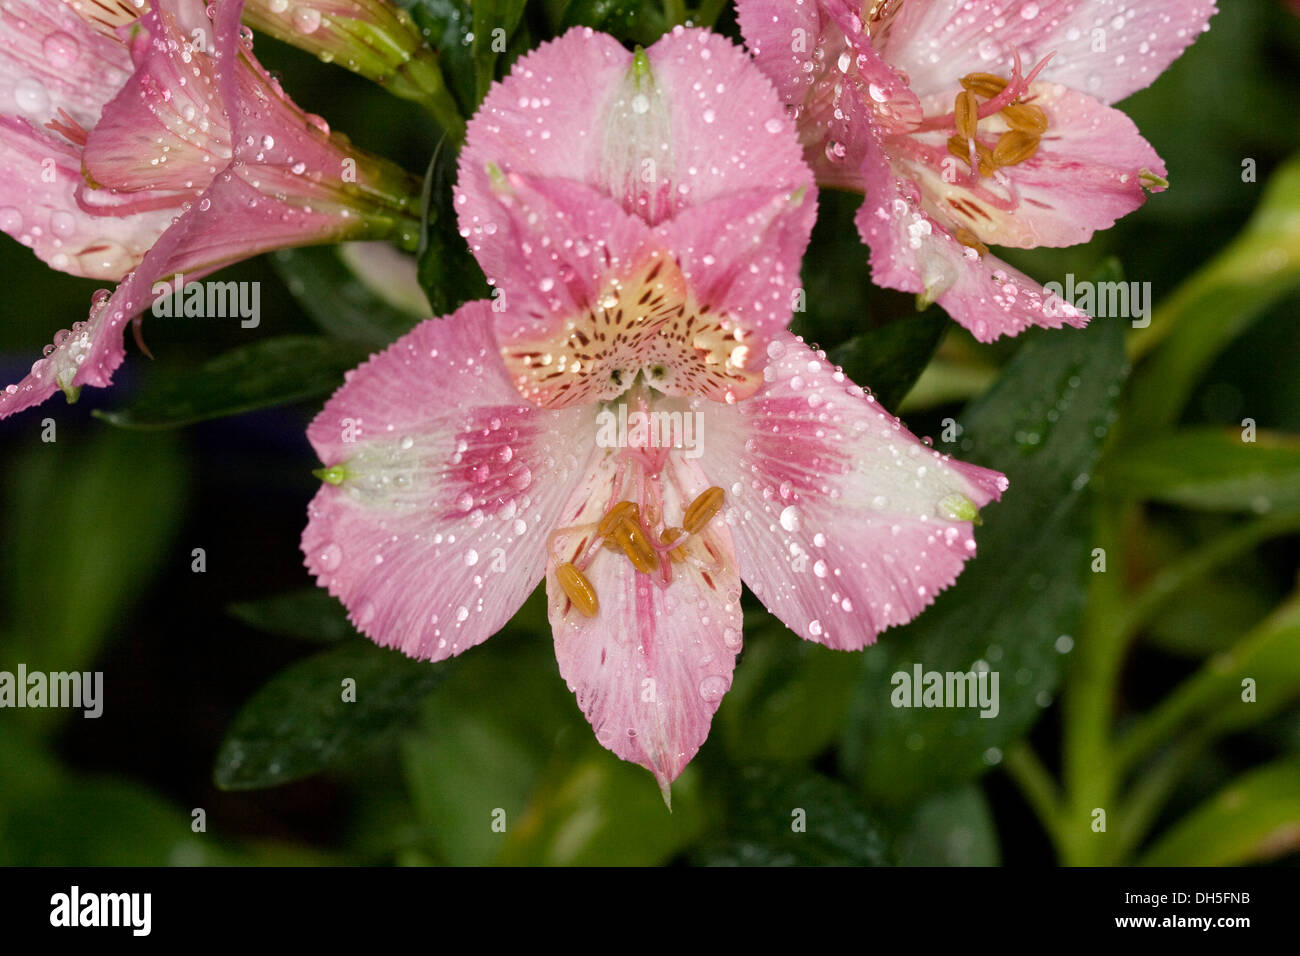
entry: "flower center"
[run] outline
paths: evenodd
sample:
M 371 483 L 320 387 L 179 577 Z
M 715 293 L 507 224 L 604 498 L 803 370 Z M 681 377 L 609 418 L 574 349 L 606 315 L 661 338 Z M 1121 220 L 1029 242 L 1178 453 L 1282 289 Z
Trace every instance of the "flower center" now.
M 599 520 L 553 531 L 547 544 L 556 563 L 556 578 L 573 608 L 586 617 L 595 617 L 600 609 L 596 590 L 585 573 L 595 560 L 625 560 L 662 589 L 673 583 L 673 564 L 687 564 L 706 577 L 720 569 L 721 559 L 703 533 L 725 503 L 725 491 L 716 485 L 695 496 L 683 510 L 678 523 L 669 524 L 664 484 L 676 481 L 668 466 L 669 449 L 640 446 L 622 449 L 618 454 L 609 500 Z M 687 500 L 681 489 L 674 486 L 677 500 Z
M 676 261 L 657 251 L 628 278 L 610 280 L 594 302 L 586 303 L 579 315 L 567 318 L 557 332 L 532 340 L 520 340 L 503 350 L 503 357 L 521 393 L 542 407 L 562 407 L 578 403 L 611 400 L 626 391 L 642 372 L 647 382 L 668 395 L 704 396 L 717 401 L 733 401 L 755 392 L 761 381 L 761 369 L 750 369 L 751 349 L 745 342 L 751 334 L 733 323 L 726 315 L 696 301 Z

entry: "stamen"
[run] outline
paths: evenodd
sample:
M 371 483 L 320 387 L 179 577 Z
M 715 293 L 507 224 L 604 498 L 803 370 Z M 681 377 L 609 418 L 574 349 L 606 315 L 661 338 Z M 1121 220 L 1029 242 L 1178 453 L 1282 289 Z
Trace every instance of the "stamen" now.
M 987 246 L 979 240 L 977 236 L 970 230 L 965 227 L 958 227 L 954 233 L 954 238 L 964 246 L 974 249 L 978 254 L 981 259 L 988 254 L 989 250 Z
M 702 493 L 687 507 L 683 520 L 683 527 L 688 534 L 696 534 L 715 516 L 722 506 L 725 496 L 724 490 L 714 485 Z
M 622 500 L 612 507 L 597 525 L 597 534 L 603 538 L 609 538 L 618 528 L 625 517 L 630 518 L 635 522 L 640 521 L 639 507 L 635 502 L 628 500 Z
M 1008 83 L 1005 78 L 989 73 L 978 72 L 969 74 L 960 80 L 961 84 L 965 89 L 988 99 L 995 97 L 1005 89 Z
M 614 539 L 637 570 L 646 574 L 652 574 L 659 570 L 660 564 L 658 554 L 647 539 L 639 523 L 625 517 L 614 533 Z
M 989 147 L 978 141 L 965 139 L 959 136 L 954 136 L 949 138 L 947 145 L 949 152 L 966 163 L 971 164 L 971 146 L 973 142 L 979 174 L 986 177 L 993 175 L 995 168 L 993 161 L 993 152 Z
M 977 132 L 979 102 L 975 94 L 969 90 L 965 90 L 957 95 L 954 107 L 955 126 L 958 137 L 967 140 L 974 138 Z
M 1014 104 L 1003 108 L 1002 115 L 1009 127 L 1039 136 L 1046 132 L 1049 126 L 1047 114 L 1039 107 L 1029 104 Z
M 1001 136 L 993 151 L 993 161 L 998 167 L 1016 165 L 1033 157 L 1039 148 L 1041 137 L 1015 128 Z
M 565 563 L 556 567 L 556 579 L 575 608 L 586 617 L 593 618 L 598 614 L 599 606 L 597 595 L 589 580 L 573 564 Z
M 663 529 L 660 535 L 661 544 L 671 546 L 686 534 L 683 528 L 672 527 Z M 679 546 L 667 549 L 668 556 L 673 563 L 682 563 L 687 560 L 686 541 Z

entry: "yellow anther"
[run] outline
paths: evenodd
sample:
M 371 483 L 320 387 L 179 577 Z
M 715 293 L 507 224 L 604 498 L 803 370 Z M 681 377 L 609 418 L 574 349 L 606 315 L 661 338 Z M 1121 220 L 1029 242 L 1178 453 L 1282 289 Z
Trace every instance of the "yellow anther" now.
M 683 520 L 684 529 L 691 534 L 696 534 L 715 516 L 722 506 L 726 494 L 722 488 L 713 485 L 701 494 L 687 507 Z
M 979 117 L 978 112 L 978 101 L 975 94 L 969 90 L 964 90 L 957 94 L 954 107 L 955 128 L 958 136 L 964 139 L 970 139 L 976 135 Z
M 1010 128 L 1028 133 L 1039 137 L 1048 130 L 1049 123 L 1047 115 L 1040 107 L 1028 104 L 1013 104 L 1002 109 L 1001 114 Z
M 683 528 L 670 527 L 663 530 L 660 535 L 660 542 L 665 545 L 670 544 L 679 539 L 685 532 Z M 668 552 L 670 559 L 675 563 L 683 563 L 686 559 L 687 544 L 685 544 Z
M 979 240 L 977 236 L 970 230 L 964 227 L 958 227 L 955 231 L 954 236 L 961 245 L 974 249 L 982 259 L 989 251 L 987 246 Z
M 575 608 L 583 615 L 589 618 L 595 617 L 599 609 L 598 597 L 591 583 L 577 567 L 570 563 L 563 563 L 556 567 L 556 579 Z
M 975 145 L 978 167 L 981 175 L 987 177 L 992 175 L 996 168 L 993 162 L 993 151 L 983 144 L 977 141 Z M 969 141 L 959 136 L 952 136 L 948 141 L 948 149 L 950 153 L 968 164 L 970 160 L 969 153 Z
M 987 73 L 976 72 L 963 77 L 960 82 L 964 89 L 980 96 L 991 99 L 1002 93 L 1009 81 L 1002 77 Z
M 597 527 L 597 533 L 600 537 L 608 539 L 620 525 L 624 517 L 630 517 L 635 521 L 639 521 L 639 508 L 635 502 L 628 500 L 622 500 L 613 506 L 607 514 L 602 518 Z
M 648 575 L 658 571 L 660 564 L 658 554 L 650 544 L 640 524 L 630 518 L 625 517 L 613 534 L 614 539 L 637 570 Z
M 993 163 L 999 167 L 1016 165 L 1029 159 L 1035 155 L 1040 143 L 1040 137 L 1024 131 L 1013 129 L 1001 136 L 993 151 Z

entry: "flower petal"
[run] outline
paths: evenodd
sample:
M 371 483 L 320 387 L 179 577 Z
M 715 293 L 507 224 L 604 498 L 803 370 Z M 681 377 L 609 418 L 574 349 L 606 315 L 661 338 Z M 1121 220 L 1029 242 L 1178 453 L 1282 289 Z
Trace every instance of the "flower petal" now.
M 1000 170 L 996 177 L 981 177 L 975 186 L 969 181 L 969 166 L 946 154 L 947 132 L 930 133 L 920 137 L 944 160 L 938 164 L 918 160 L 914 152 L 900 151 L 898 165 L 920 183 L 926 207 L 941 220 L 968 229 L 985 244 L 1021 248 L 1067 246 L 1085 242 L 1098 230 L 1105 229 L 1146 202 L 1147 189 L 1160 191 L 1167 172 L 1164 163 L 1127 115 L 1082 93 L 1060 85 L 1039 82 L 1022 101 L 1044 110 L 1050 124 L 1034 157 Z M 1009 128 L 1000 114 L 981 120 L 978 137 L 991 147 Z M 928 99 L 931 113 L 942 114 L 942 104 L 951 104 L 957 89 Z
M 9 0 L 0 11 L 0 77 L 5 80 L 0 91 L 0 115 L 25 118 L 37 127 L 59 120 L 61 112 L 84 130 L 89 130 L 98 120 L 105 104 L 126 80 L 132 68 L 125 45 L 116 37 L 97 31 L 75 12 L 73 3 L 47 0 Z M 131 10 L 131 17 L 139 16 L 139 10 Z
M 1207 27 L 1209 20 L 1217 11 L 1213 0 L 943 0 L 903 3 L 889 30 L 883 49 L 886 60 L 909 74 L 914 90 L 922 95 L 949 88 L 960 77 L 975 71 L 1007 73 L 1016 51 L 1025 63 L 1034 63 L 1050 53 L 1055 55 L 1040 79 L 1072 87 L 1111 104 L 1151 84 Z
M 438 661 L 482 642 L 508 621 L 544 575 L 547 535 L 557 524 L 574 484 L 587 470 L 589 453 L 574 454 L 575 437 L 592 418 L 590 408 L 550 413 L 522 403 L 500 364 L 491 330 L 489 303 L 475 301 L 448 318 L 428 320 L 353 372 L 312 424 L 307 435 L 327 468 L 327 481 L 312 501 L 302 546 L 310 572 L 347 606 L 353 624 L 378 643 L 414 656 Z
M 883 629 L 912 619 L 955 579 L 975 549 L 971 520 L 979 507 L 999 497 L 1007 482 L 1001 474 L 952 460 L 921 443 L 871 397 L 792 335 L 773 341 L 764 389 L 751 399 L 711 414 L 701 467 L 728 492 L 727 521 L 735 538 L 744 582 L 771 611 L 800 636 L 839 649 L 858 649 L 871 643 Z
M 585 573 L 600 602 L 596 616 L 588 618 L 574 608 L 556 578 L 556 558 L 553 553 L 546 570 L 549 611 L 560 670 L 601 744 L 622 758 L 650 769 L 665 793 L 706 739 L 714 712 L 730 686 L 735 658 L 741 647 L 740 583 L 731 536 L 724 522 L 714 519 L 693 542 L 694 560 L 671 565 L 675 577 L 666 589 L 658 586 L 621 554 L 600 550 Z M 593 466 L 589 482 L 575 493 L 565 511 L 567 523 L 576 529 L 555 534 L 555 551 L 568 561 L 586 551 L 608 501 L 593 489 L 609 489 L 614 481 L 614 456 L 607 453 Z M 679 514 L 709 484 L 696 464 L 674 454 L 663 484 L 665 513 Z
M 962 244 L 955 238 L 954 223 L 941 224 L 924 207 L 922 193 L 914 180 L 897 178 L 879 143 L 873 143 L 863 167 L 866 198 L 855 219 L 861 238 L 871 249 L 872 280 L 879 286 L 920 295 L 938 304 L 981 341 L 991 341 L 1003 335 L 1015 335 L 1032 326 L 1059 328 L 1066 324 L 1082 328 L 1089 317 L 994 256 Z
M 0 115 L 0 165 L 7 174 L 0 179 L 0 228 L 31 249 L 51 267 L 74 275 L 116 280 L 136 265 L 171 222 L 171 210 L 150 211 L 124 216 L 93 216 L 78 205 L 75 196 L 82 185 L 80 148 L 47 131 L 37 130 L 23 118 Z
M 491 220 L 491 181 L 484 171 L 491 165 L 507 173 L 575 180 L 593 187 L 653 225 L 685 208 L 734 191 L 762 188 L 792 192 L 811 183 L 793 128 L 770 84 L 739 47 L 724 38 L 702 30 L 676 29 L 636 57 L 608 36 L 577 27 L 518 60 L 508 77 L 491 89 L 478 114 L 469 122 L 466 146 L 461 155 L 458 203 L 461 223 Z

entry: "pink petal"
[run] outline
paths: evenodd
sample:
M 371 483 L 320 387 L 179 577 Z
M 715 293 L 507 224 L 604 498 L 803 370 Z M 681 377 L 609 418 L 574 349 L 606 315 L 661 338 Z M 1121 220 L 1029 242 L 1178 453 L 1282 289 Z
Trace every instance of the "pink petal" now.
M 325 484 L 312 501 L 302 543 L 308 570 L 348 607 L 352 623 L 378 643 L 416 657 L 439 661 L 482 642 L 508 621 L 544 575 L 548 533 L 560 523 L 562 507 L 588 466 L 587 455 L 574 455 L 575 436 L 591 429 L 591 408 L 549 413 L 521 403 L 497 357 L 491 330 L 489 303 L 475 301 L 448 318 L 428 320 L 353 372 L 311 425 L 308 435 L 322 462 L 337 469 L 341 484 Z
M 712 717 L 730 685 L 736 656 L 741 646 L 740 582 L 730 532 L 716 517 L 693 544 L 709 567 L 673 562 L 673 581 L 662 589 L 620 554 L 599 550 L 585 573 L 599 600 L 599 612 L 590 619 L 575 610 L 555 577 L 556 559 L 553 555 L 546 568 L 549 611 L 560 670 L 602 745 L 620 757 L 651 770 L 668 800 L 668 788 L 701 747 L 708 734 Z M 568 561 L 585 552 L 592 539 L 591 525 L 603 516 L 615 473 L 612 454 L 593 468 L 588 482 L 575 492 L 564 512 L 566 525 L 588 527 L 555 533 L 555 551 Z M 678 514 L 710 484 L 695 463 L 673 455 L 663 482 L 665 514 Z
M 952 130 L 919 136 L 942 162 L 923 161 L 907 150 L 899 150 L 897 165 L 920 182 L 926 207 L 946 223 L 967 228 L 985 244 L 1021 248 L 1068 246 L 1085 242 L 1098 230 L 1105 229 L 1146 202 L 1144 182 L 1159 192 L 1167 172 L 1163 161 L 1141 135 L 1134 123 L 1123 113 L 1073 89 L 1041 82 L 1033 84 L 1030 95 L 1021 100 L 1045 110 L 1050 124 L 1033 158 L 999 170 L 1009 184 L 1003 187 L 996 178 L 981 177 L 975 186 L 968 179 L 969 166 L 948 155 L 945 143 Z M 1000 115 L 981 120 L 978 137 L 991 147 L 1009 128 Z M 929 112 L 941 116 L 956 96 L 957 88 L 928 99 Z
M 125 82 L 132 67 L 124 44 L 114 36 L 96 30 L 74 11 L 72 3 L 49 0 L 10 0 L 0 11 L 0 78 L 4 79 L 0 93 L 0 115 L 25 118 L 38 128 L 60 118 L 60 111 L 87 131 L 97 122 L 104 104 Z
M 1085 326 L 1089 317 L 991 254 L 981 255 L 956 241 L 953 223 L 940 223 L 925 208 L 919 187 L 913 180 L 897 178 L 879 145 L 873 145 L 863 168 L 866 198 L 855 219 L 861 238 L 870 248 L 872 279 L 878 286 L 921 295 L 939 305 L 981 341 L 991 341 L 1003 335 L 1016 335 L 1032 326 L 1059 328 L 1064 325 Z
M 882 50 L 887 61 L 908 73 L 914 89 L 922 95 L 947 89 L 960 77 L 975 71 L 1009 74 L 1013 54 L 1018 51 L 1026 64 L 1036 63 L 1050 53 L 1056 54 L 1040 79 L 1072 87 L 1111 104 L 1152 83 L 1206 28 L 1217 7 L 1212 0 L 961 0 L 903 3 L 889 30 Z
M 107 106 L 86 142 L 84 164 L 89 177 L 102 187 L 129 192 L 163 190 L 174 192 L 178 201 L 198 194 L 229 160 L 231 152 L 231 129 L 218 86 L 216 58 L 208 54 L 214 25 L 202 15 L 202 3 L 174 0 L 153 7 L 140 19 L 145 31 L 133 37 L 131 49 L 136 71 Z M 202 45 L 192 42 L 189 28 L 204 38 Z
M 999 497 L 1008 484 L 1001 474 L 946 458 L 919 441 L 872 398 L 794 336 L 787 335 L 772 344 L 764 389 L 749 401 L 719 408 L 710 418 L 701 467 L 728 492 L 727 512 L 745 583 L 771 611 L 800 636 L 839 649 L 858 649 L 871 643 L 883 629 L 911 620 L 956 578 L 976 549 L 970 520 L 978 508 Z
M 0 228 L 34 251 L 37 256 L 53 268 L 79 276 L 115 280 L 137 264 L 171 221 L 172 213 L 166 210 L 123 216 L 96 216 L 88 214 L 76 201 L 77 191 L 82 185 L 80 148 L 57 135 L 33 128 L 25 119 L 0 115 L 0 164 L 7 174 L 0 178 Z
M 505 80 L 493 87 L 468 128 L 467 143 L 461 155 L 458 203 L 461 223 L 491 220 L 490 182 L 485 171 L 491 163 L 505 173 L 574 180 L 590 185 L 654 225 L 686 208 L 727 193 L 761 187 L 789 192 L 812 184 L 790 122 L 769 83 L 743 52 L 724 38 L 701 30 L 675 29 L 644 53 L 645 76 L 632 55 L 608 36 L 578 27 L 520 59 Z
M 845 0 L 824 0 L 795 4 L 780 0 L 740 0 L 736 8 L 742 32 L 758 63 L 780 91 L 788 110 L 797 117 L 806 160 L 823 188 L 862 189 L 858 173 L 872 124 L 889 131 L 910 129 L 923 119 L 920 103 L 908 87 L 906 80 L 881 59 L 862 30 L 859 10 Z

